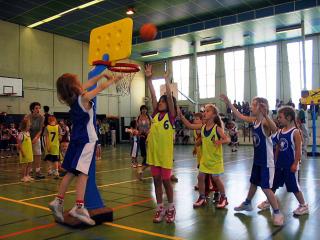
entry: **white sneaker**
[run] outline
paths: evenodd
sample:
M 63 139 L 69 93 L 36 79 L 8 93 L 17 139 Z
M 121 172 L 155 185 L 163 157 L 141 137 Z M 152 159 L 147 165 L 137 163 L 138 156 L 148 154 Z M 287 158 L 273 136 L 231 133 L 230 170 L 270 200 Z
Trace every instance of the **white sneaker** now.
M 27 176 L 24 176 L 21 180 L 21 182 L 29 182 L 30 181 Z
M 251 203 L 247 204 L 244 202 L 242 202 L 241 205 L 240 205 L 236 207 L 234 207 L 234 210 L 237 211 L 252 211 L 253 209 Z
M 293 211 L 293 214 L 296 215 L 300 216 L 306 214 L 310 213 L 309 212 L 308 204 L 303 204 L 305 205 L 299 205 L 297 209 Z
M 87 209 L 83 207 L 81 208 L 76 207 L 78 206 L 74 206 L 69 212 L 70 215 L 74 217 L 79 219 L 80 221 L 89 225 L 95 225 L 95 221 L 92 219 L 91 218 L 89 214 Z
M 284 218 L 283 214 L 279 213 L 275 214 L 273 214 L 273 225 L 276 226 L 282 226 L 284 222 Z
M 266 210 L 270 208 L 270 202 L 269 204 L 268 200 L 264 200 L 266 201 L 261 202 L 257 207 L 262 210 Z
M 28 175 L 29 176 L 25 176 L 27 177 L 30 182 L 31 180 L 31 182 L 35 180 L 35 179 Z
M 49 208 L 52 212 L 56 221 L 59 222 L 64 222 L 63 211 L 63 205 L 56 197 L 56 199 L 49 203 Z
M 162 222 L 163 219 L 165 215 L 165 210 L 163 206 L 162 206 L 157 209 L 155 214 L 153 220 L 154 223 L 158 223 Z

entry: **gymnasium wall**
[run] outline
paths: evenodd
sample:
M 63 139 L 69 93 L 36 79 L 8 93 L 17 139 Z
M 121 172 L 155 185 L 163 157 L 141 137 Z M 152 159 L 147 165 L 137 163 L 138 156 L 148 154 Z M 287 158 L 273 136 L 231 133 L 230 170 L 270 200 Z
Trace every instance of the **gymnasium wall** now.
M 0 76 L 17 77 L 23 78 L 24 98 L 15 98 L 1 97 L 0 112 L 9 110 L 9 113 L 16 114 L 24 114 L 29 112 L 29 104 L 34 101 L 38 101 L 43 105 L 48 105 L 51 112 L 63 112 L 68 111 L 68 107 L 60 103 L 57 99 L 55 88 L 55 80 L 62 74 L 67 72 L 76 73 L 81 81 L 85 81 L 90 67 L 87 63 L 88 51 L 88 44 L 84 42 L 79 41 L 53 34 L 28 28 L 0 20 L 0 46 L 1 50 L 0 59 Z M 98 96 L 97 103 L 97 114 L 117 115 L 129 117 L 138 115 L 140 106 L 143 102 L 143 98 L 145 95 L 145 88 L 144 75 L 141 73 L 137 73 L 132 83 L 133 90 L 130 96 L 120 97 L 116 95 L 115 87 L 113 86 Z M 12 106 L 8 109 L 7 105 Z
M 277 89 L 275 89 L 278 98 L 287 102 L 290 98 L 290 88 L 289 69 L 286 44 L 291 41 L 298 41 L 298 39 L 295 40 L 281 41 L 274 43 L 250 46 L 233 49 L 227 49 L 210 52 L 210 54 L 214 53 L 216 56 L 216 63 L 215 84 L 216 88 L 215 93 L 216 98 L 201 99 L 199 100 L 200 104 L 211 103 L 215 103 L 223 110 L 225 109 L 225 105 L 219 100 L 218 96 L 222 93 L 226 93 L 226 82 L 224 64 L 224 53 L 228 51 L 244 49 L 245 51 L 244 94 L 244 101 L 250 101 L 253 97 L 257 96 L 257 90 L 254 57 L 254 48 L 258 46 L 267 46 L 271 44 L 277 44 Z M 313 53 L 312 62 L 313 66 L 312 77 L 312 89 L 320 88 L 320 72 L 319 64 L 320 62 L 319 57 L 320 35 L 314 35 L 316 36 L 307 37 L 306 40 L 313 39 Z M 194 71 L 193 56 L 194 55 L 184 56 L 190 58 L 189 96 L 194 100 L 195 81 L 193 71 Z M 164 61 L 151 63 L 153 66 L 154 78 L 160 78 L 163 76 L 164 66 Z M 190 111 L 194 109 L 194 105 L 188 101 L 179 101 L 179 104 L 183 106 L 189 106 Z M 172 68 L 172 61 L 179 58 L 168 59 L 168 65 L 171 70 Z M 149 96 L 149 92 L 146 88 L 146 95 Z

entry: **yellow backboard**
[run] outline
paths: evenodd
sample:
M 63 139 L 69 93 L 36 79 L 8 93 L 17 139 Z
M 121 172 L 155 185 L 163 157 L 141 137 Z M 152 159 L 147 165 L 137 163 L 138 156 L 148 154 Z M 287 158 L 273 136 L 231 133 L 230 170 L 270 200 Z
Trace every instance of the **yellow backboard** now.
M 313 90 L 308 90 L 302 91 L 301 95 L 302 95 L 301 99 L 301 103 L 303 104 L 307 104 L 307 105 L 311 104 L 312 101 L 315 104 L 317 104 L 320 99 L 320 88 Z
M 103 60 L 103 55 L 108 53 L 109 57 L 109 61 L 115 62 L 115 61 L 128 58 L 131 54 L 132 41 L 132 37 L 133 21 L 131 18 L 124 18 L 124 19 L 93 29 L 90 34 L 89 52 L 88 61 L 89 65 L 92 65 L 93 61 L 99 60 Z

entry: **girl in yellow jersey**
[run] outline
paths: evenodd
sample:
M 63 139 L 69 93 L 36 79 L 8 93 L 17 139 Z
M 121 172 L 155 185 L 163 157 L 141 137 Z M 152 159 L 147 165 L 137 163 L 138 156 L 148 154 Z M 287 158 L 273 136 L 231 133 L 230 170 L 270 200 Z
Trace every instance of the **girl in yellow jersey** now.
M 173 163 L 173 151 L 174 123 L 176 115 L 175 99 L 173 98 L 169 84 L 169 74 L 166 72 L 164 76 L 166 83 L 166 95 L 161 96 L 159 101 L 157 102 L 155 91 L 151 80 L 152 74 L 152 65 L 146 65 L 145 74 L 151 95 L 154 113 L 152 115 L 151 127 L 147 139 L 147 164 L 149 164 L 151 168 L 151 172 L 153 177 L 157 202 L 157 207 L 153 222 L 157 223 L 162 221 L 165 216 L 167 223 L 172 223 L 175 219 L 175 208 L 173 202 L 173 188 L 170 180 Z M 162 184 L 164 187 L 167 195 L 168 205 L 166 212 L 163 205 L 162 188 Z
M 45 129 L 44 136 L 45 134 L 45 139 L 46 153 L 45 160 L 49 162 L 50 162 L 51 168 L 49 171 L 49 175 L 53 175 L 55 179 L 59 179 L 59 171 L 58 173 L 59 167 L 59 157 L 60 153 L 59 146 L 60 144 L 59 139 L 61 131 L 60 126 L 59 126 L 55 117 L 51 115 L 51 116 L 48 117 L 48 124 Z
M 225 134 L 223 128 L 221 118 L 220 120 L 218 109 L 212 104 L 207 104 L 205 107 L 204 116 L 203 114 L 204 124 L 191 124 L 183 115 L 179 113 L 182 121 L 188 128 L 197 130 L 201 129 L 202 154 L 200 162 L 198 178 L 199 190 L 200 195 L 197 201 L 193 205 L 194 209 L 195 208 L 202 206 L 206 204 L 205 191 L 205 174 L 211 174 L 216 185 L 220 193 L 220 197 L 219 201 L 216 206 L 218 208 L 224 208 L 228 203 L 223 182 L 220 176 L 224 173 L 223 152 L 222 145 L 231 141 Z
M 21 181 L 24 182 L 28 182 L 34 180 L 33 178 L 29 176 L 29 173 L 32 166 L 33 158 L 32 144 L 30 135 L 29 131 L 30 127 L 30 119 L 26 117 L 21 121 L 20 128 L 21 131 L 18 136 L 17 141 L 18 146 L 20 163 L 22 166 L 22 177 Z

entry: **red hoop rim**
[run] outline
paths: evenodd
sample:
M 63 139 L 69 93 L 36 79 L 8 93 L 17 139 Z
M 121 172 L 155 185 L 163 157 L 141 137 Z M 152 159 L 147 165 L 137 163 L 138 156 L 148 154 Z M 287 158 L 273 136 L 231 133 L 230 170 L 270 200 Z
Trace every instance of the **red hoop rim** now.
M 112 71 L 113 72 L 130 73 L 135 73 L 140 71 L 140 66 L 136 64 L 128 63 L 116 63 L 113 67 L 110 61 L 108 61 L 98 60 L 93 62 L 93 65 L 103 65 L 108 66 L 108 70 Z

